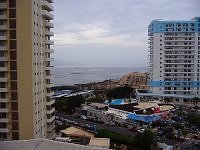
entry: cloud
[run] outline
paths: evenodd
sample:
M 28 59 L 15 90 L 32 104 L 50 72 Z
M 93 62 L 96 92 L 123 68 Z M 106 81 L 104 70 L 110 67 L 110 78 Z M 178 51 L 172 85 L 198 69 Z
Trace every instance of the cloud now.
M 70 58 L 76 61 L 77 57 L 77 53 L 82 51 L 92 53 L 85 47 L 90 47 L 90 45 L 97 45 L 91 48 L 97 56 L 104 55 L 110 56 L 112 61 L 112 55 L 104 49 L 108 49 L 116 52 L 120 51 L 118 47 L 124 50 L 128 49 L 129 53 L 123 54 L 128 56 L 128 59 L 131 54 L 133 60 L 138 62 L 143 63 L 144 59 L 142 55 L 146 56 L 147 54 L 148 41 L 147 32 L 147 28 L 151 20 L 159 18 L 167 20 L 177 20 L 190 19 L 195 16 L 199 16 L 199 10 L 200 4 L 199 0 L 162 0 L 158 1 L 146 0 L 140 1 L 142 0 L 55 0 L 55 27 L 54 31 L 56 36 L 54 37 L 56 50 L 56 59 L 63 59 L 62 55 L 66 55 L 65 58 L 68 57 L 69 45 L 71 52 Z M 62 54 L 57 53 L 62 46 Z M 82 60 L 81 55 L 78 59 Z M 73 49 L 76 53 L 72 53 Z M 135 50 L 139 50 L 139 54 Z M 124 62 L 127 58 L 123 58 Z M 94 62 L 98 64 L 102 62 Z
M 144 41 L 141 39 L 144 39 L 139 36 L 135 36 L 128 34 L 121 34 L 123 33 L 117 34 L 113 34 L 110 25 L 101 23 L 94 23 L 90 24 L 72 24 L 66 27 L 65 26 L 64 32 L 58 33 L 55 34 L 55 41 L 56 45 L 66 45 L 70 44 L 74 45 L 91 44 L 106 44 L 127 45 L 142 45 Z

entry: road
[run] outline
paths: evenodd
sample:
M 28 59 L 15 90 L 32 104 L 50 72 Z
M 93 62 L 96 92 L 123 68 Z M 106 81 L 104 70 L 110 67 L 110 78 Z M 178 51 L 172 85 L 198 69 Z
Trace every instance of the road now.
M 67 115 L 63 115 L 61 116 L 69 120 L 71 120 L 77 122 L 80 126 L 84 124 L 95 125 L 96 125 L 97 129 L 106 129 L 110 131 L 116 132 L 122 134 L 133 136 L 137 135 L 137 132 L 134 132 L 130 131 L 126 128 L 124 128 L 116 126 L 110 126 L 103 124 L 90 121 L 81 119 L 79 118 L 75 118 L 72 116 Z

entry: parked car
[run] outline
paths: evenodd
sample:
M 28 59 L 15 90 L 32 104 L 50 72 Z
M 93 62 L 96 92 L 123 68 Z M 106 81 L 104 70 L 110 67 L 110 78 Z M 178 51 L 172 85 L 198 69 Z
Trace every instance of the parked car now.
M 145 133 L 143 132 L 147 129 L 141 128 L 137 130 L 139 133 Z

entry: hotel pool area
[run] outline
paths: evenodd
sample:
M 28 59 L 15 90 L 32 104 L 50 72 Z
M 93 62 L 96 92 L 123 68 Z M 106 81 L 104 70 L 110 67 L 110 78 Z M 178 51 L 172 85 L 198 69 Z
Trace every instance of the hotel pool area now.
M 108 104 L 115 105 L 120 105 L 124 104 L 124 99 L 115 99 L 111 101 L 112 102 Z

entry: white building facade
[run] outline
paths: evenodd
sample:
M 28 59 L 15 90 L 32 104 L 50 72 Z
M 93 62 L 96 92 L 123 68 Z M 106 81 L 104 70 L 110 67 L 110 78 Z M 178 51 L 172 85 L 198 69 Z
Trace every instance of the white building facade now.
M 151 23 L 148 28 L 149 42 L 149 73 L 150 77 L 149 81 L 150 91 L 153 95 L 158 95 L 166 97 L 171 97 L 185 99 L 191 99 L 195 97 L 200 97 L 200 70 L 199 72 L 200 66 L 200 17 L 196 17 L 190 20 L 180 20 L 176 21 L 154 20 Z

